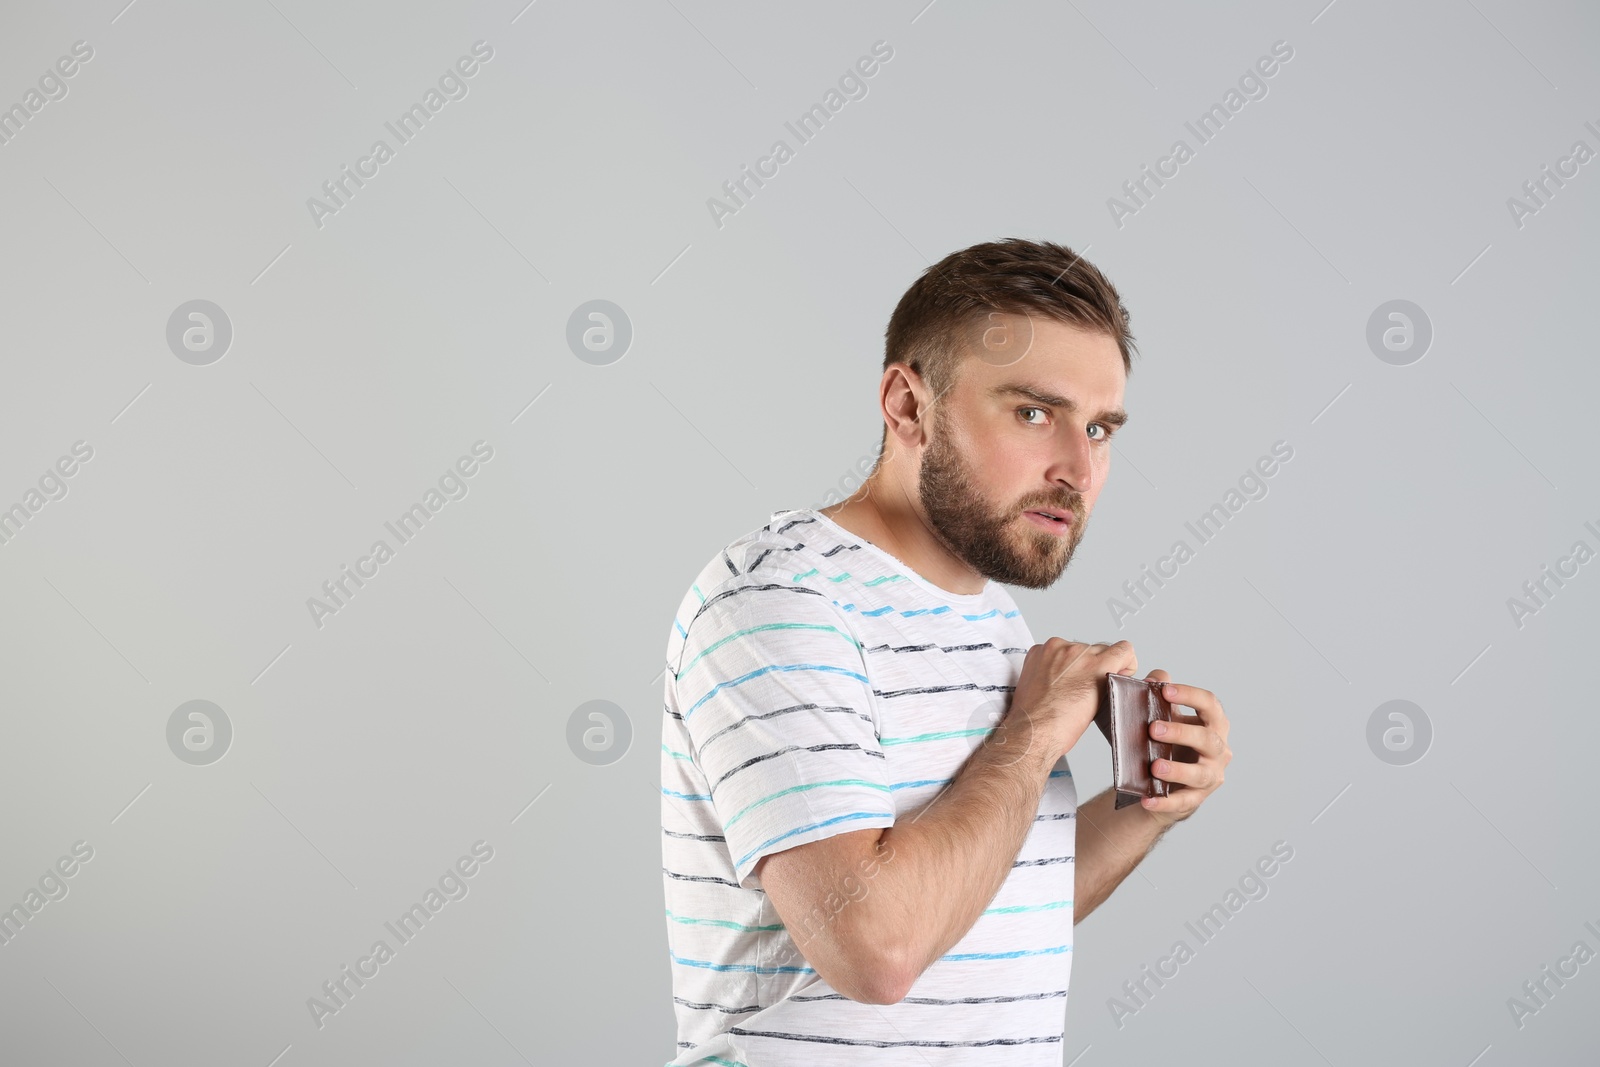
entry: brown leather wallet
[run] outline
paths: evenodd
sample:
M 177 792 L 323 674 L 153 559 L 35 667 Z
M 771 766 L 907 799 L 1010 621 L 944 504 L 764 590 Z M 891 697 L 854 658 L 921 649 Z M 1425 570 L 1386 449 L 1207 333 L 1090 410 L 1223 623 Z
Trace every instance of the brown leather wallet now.
M 1149 737 L 1149 725 L 1157 720 L 1199 724 L 1204 722 L 1194 710 L 1169 703 L 1161 694 L 1161 682 L 1108 672 L 1100 684 L 1100 702 L 1095 721 L 1112 749 L 1113 783 L 1116 789 L 1114 809 L 1138 803 L 1145 797 L 1161 797 L 1184 787 L 1181 783 L 1170 783 L 1151 774 L 1151 764 L 1156 758 L 1189 763 L 1199 762 L 1199 754 L 1194 749 Z

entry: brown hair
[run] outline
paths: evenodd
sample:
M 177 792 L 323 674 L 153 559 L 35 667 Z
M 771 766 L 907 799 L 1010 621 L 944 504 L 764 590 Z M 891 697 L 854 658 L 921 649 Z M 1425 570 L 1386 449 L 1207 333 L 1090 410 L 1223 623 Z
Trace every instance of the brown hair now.
M 1109 334 L 1117 341 L 1126 373 L 1131 373 L 1131 355 L 1136 349 L 1129 327 L 1129 315 L 1112 283 L 1095 266 L 1064 245 L 1014 237 L 961 249 L 928 268 L 902 296 L 891 317 L 886 331 L 884 370 L 897 361 L 913 367 L 934 392 L 935 403 L 954 385 L 966 347 L 964 336 L 991 311 L 1019 313 L 1035 312 L 1061 322 Z

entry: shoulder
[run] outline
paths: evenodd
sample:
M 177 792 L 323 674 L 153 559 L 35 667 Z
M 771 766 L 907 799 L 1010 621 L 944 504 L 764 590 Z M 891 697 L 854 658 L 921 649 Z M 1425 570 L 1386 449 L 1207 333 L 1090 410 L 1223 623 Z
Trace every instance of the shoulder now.
M 735 588 L 772 584 L 823 591 L 830 587 L 827 578 L 837 570 L 835 559 L 854 546 L 841 544 L 813 512 L 806 510 L 776 511 L 766 524 L 739 537 L 725 545 L 705 571 L 720 593 Z
M 768 523 L 733 540 L 719 550 L 701 572 L 685 605 L 690 609 L 683 619 L 686 641 L 712 638 L 705 630 L 723 630 L 731 626 L 841 616 L 829 577 L 836 568 L 828 553 L 838 554 L 840 546 L 829 538 L 810 513 L 802 511 L 776 512 Z
M 723 550 L 723 562 L 730 576 L 792 577 L 795 582 L 802 581 L 825 562 L 824 552 L 837 546 L 815 514 L 807 510 L 786 510 L 773 513 L 767 523 L 729 543 Z

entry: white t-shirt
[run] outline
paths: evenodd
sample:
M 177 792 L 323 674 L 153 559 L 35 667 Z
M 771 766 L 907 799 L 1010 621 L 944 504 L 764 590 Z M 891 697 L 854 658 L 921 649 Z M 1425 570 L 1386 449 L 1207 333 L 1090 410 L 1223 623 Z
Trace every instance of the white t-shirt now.
M 661 759 L 664 892 L 678 1043 L 673 1065 L 936 1067 L 1060 1065 L 1072 952 L 1076 790 L 1064 756 L 1053 768 L 1031 829 L 997 896 L 961 941 L 923 972 L 901 1003 L 877 1006 L 844 998 L 811 968 L 751 870 L 762 856 L 828 837 L 911 818 L 942 792 L 1005 710 L 1033 637 L 1004 586 L 992 581 L 978 595 L 951 595 L 812 509 L 775 512 L 770 523 L 725 547 L 699 573 L 676 612 L 668 643 Z M 864 872 L 812 916 L 815 929 L 871 892 L 871 873 Z

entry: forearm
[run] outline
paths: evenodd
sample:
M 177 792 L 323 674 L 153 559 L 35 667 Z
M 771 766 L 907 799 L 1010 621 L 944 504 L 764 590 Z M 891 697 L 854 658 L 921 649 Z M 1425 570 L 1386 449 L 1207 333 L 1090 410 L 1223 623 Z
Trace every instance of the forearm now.
M 1143 859 L 1171 824 L 1136 804 L 1118 810 L 1114 808 L 1115 790 L 1110 788 L 1078 806 L 1075 860 L 1074 924 L 1081 922 L 1112 893 Z
M 948 789 L 920 811 L 884 831 L 878 845 L 885 856 L 853 933 L 875 941 L 906 987 L 968 932 L 1000 889 L 1034 821 L 1049 773 L 1060 754 L 1042 737 L 1021 726 L 1012 726 L 975 750 Z

